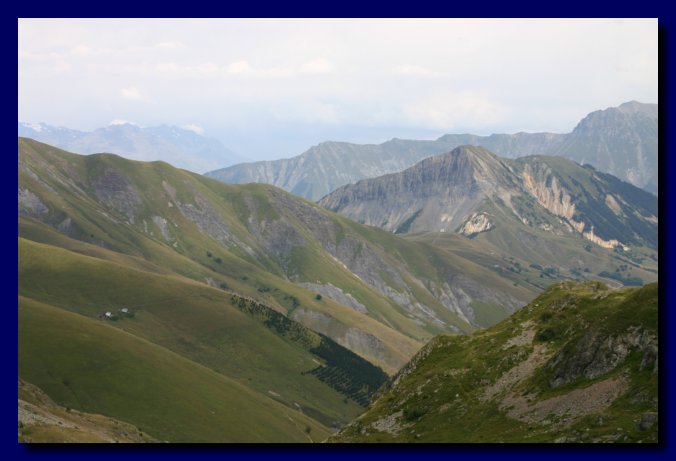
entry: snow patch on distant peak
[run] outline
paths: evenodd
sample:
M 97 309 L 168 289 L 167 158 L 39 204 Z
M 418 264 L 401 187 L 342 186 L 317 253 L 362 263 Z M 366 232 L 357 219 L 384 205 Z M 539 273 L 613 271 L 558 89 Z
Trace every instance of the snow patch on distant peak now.
M 203 135 L 205 131 L 201 126 L 194 124 L 188 124 L 180 127 L 184 129 L 185 130 L 191 131 L 199 135 Z
M 32 123 L 24 122 L 20 124 L 27 128 L 29 128 L 37 132 L 42 132 L 44 129 L 44 125 L 41 123 Z

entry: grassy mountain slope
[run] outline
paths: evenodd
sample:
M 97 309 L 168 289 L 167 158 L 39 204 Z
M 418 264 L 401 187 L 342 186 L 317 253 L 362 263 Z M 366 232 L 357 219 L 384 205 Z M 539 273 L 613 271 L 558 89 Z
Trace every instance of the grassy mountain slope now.
M 21 295 L 100 321 L 101 313 L 112 312 L 118 317 L 117 321 L 107 323 L 160 346 L 237 381 L 294 409 L 299 409 L 327 426 L 339 426 L 349 420 L 370 397 L 386 377 L 383 372 L 342 347 L 288 319 L 264 305 L 179 276 L 153 274 L 123 265 L 20 239 L 19 291 Z M 322 375 L 323 367 L 341 374 L 342 387 Z M 121 315 L 119 310 L 126 307 L 132 311 L 133 317 Z M 25 327 L 20 324 L 20 335 Z
M 523 309 L 490 329 L 467 336 L 439 336 L 423 348 L 382 391 L 380 398 L 361 416 L 329 441 L 340 442 L 613 442 L 657 442 L 658 352 L 657 310 L 658 296 L 656 283 L 637 289 L 614 290 L 595 282 L 580 285 L 569 282 L 552 286 Z
M 440 255 L 434 248 L 405 240 L 382 231 L 354 223 L 269 185 L 228 185 L 157 162 L 151 163 L 132 162 L 113 155 L 78 156 L 23 138 L 19 142 L 19 234 L 33 240 L 116 261 L 156 273 L 172 273 L 262 301 L 282 313 L 331 338 L 391 373 L 399 369 L 429 337 L 444 331 L 471 332 L 478 326 L 470 304 L 476 301 L 507 313 L 519 308 L 535 292 L 528 287 L 517 287 L 470 260 Z M 103 256 L 103 248 L 115 253 Z
M 104 323 L 27 298 L 19 297 L 19 373 L 22 378 L 36 384 L 61 405 L 108 416 L 133 424 L 157 439 L 180 442 L 235 441 L 243 442 L 286 441 L 308 442 L 313 432 L 317 438 L 327 434 L 327 430 L 311 419 L 218 373 L 157 345 Z M 310 427 L 310 435 L 305 432 L 305 427 Z

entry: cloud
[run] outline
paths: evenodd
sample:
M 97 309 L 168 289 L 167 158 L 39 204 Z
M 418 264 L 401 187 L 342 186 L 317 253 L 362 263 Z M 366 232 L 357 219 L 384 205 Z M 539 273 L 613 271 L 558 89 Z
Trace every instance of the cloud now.
M 236 151 L 246 137 L 283 149 L 284 142 L 313 143 L 322 137 L 349 141 L 359 127 L 401 127 L 404 134 L 426 129 L 441 132 L 460 130 L 481 134 L 518 131 L 570 131 L 584 114 L 631 99 L 656 103 L 658 91 L 658 20 L 512 19 L 218 19 L 105 20 L 87 19 L 19 19 L 19 117 L 88 130 L 104 124 L 121 115 L 150 125 L 194 123 L 208 128 L 209 136 L 237 136 L 223 141 Z M 285 130 L 273 135 L 274 127 L 284 124 Z M 242 154 L 256 157 L 258 152 L 242 150 Z
M 83 57 L 88 56 L 92 54 L 92 50 L 89 46 L 83 45 L 78 45 L 70 50 L 68 54 L 73 55 L 71 56 Z
M 173 62 L 168 62 L 164 63 L 160 63 L 155 66 L 155 70 L 160 73 L 174 73 L 178 72 L 182 69 L 181 68 L 177 63 Z
M 226 73 L 230 75 L 250 76 L 254 77 L 273 78 L 283 78 L 292 76 L 297 73 L 292 68 L 286 67 L 270 67 L 266 68 L 262 67 L 254 67 L 247 61 L 237 61 L 225 66 Z
M 399 74 L 408 75 L 420 76 L 425 77 L 442 77 L 446 74 L 424 67 L 415 65 L 399 65 L 394 68 L 394 71 Z
M 342 108 L 330 101 L 326 101 L 307 99 L 297 99 L 292 106 L 282 103 L 278 105 L 269 107 L 268 112 L 280 122 L 303 123 L 321 123 L 334 125 L 345 122 Z
M 191 131 L 199 135 L 203 135 L 205 131 L 201 126 L 194 124 L 187 124 L 189 125 L 184 125 L 180 128 L 182 128 L 186 130 Z
M 143 99 L 143 97 L 140 92 L 136 87 L 131 87 L 127 88 L 124 88 L 120 89 L 120 94 L 122 98 L 127 100 L 134 101 L 139 101 Z
M 161 42 L 154 45 L 153 47 L 161 50 L 172 51 L 183 50 L 187 48 L 185 44 L 179 41 L 164 41 L 166 42 Z
M 452 132 L 457 129 L 472 129 L 479 126 L 486 127 L 498 124 L 504 121 L 508 112 L 506 108 L 482 94 L 474 92 L 457 92 L 444 91 L 436 92 L 429 97 L 406 104 L 403 112 L 409 123 L 426 128 L 442 130 L 446 132 Z
M 42 53 L 29 52 L 22 48 L 19 49 L 18 56 L 20 60 L 39 62 L 47 62 L 56 60 L 86 58 L 90 59 L 95 58 L 110 58 L 127 59 L 133 56 L 142 56 L 151 55 L 159 51 L 169 53 L 187 49 L 186 45 L 178 41 L 167 41 L 145 46 L 109 47 L 96 47 L 83 44 L 79 44 L 63 51 L 40 52 Z
M 227 73 L 232 74 L 249 74 L 254 73 L 253 67 L 246 61 L 239 61 L 229 64 L 226 68 Z
M 120 125 L 124 125 L 128 124 L 131 125 L 138 126 L 137 124 L 130 121 L 125 120 L 121 119 L 114 119 L 108 124 L 111 126 Z
M 332 72 L 336 66 L 332 62 L 325 58 L 320 58 L 305 62 L 300 68 L 299 71 L 300 74 L 326 74 Z
M 154 66 L 157 73 L 185 77 L 227 77 L 231 76 L 265 78 L 287 78 L 302 75 L 318 75 L 332 73 L 336 66 L 329 60 L 325 58 L 319 58 L 304 62 L 299 66 L 256 67 L 246 60 L 236 61 L 223 65 L 212 62 L 190 65 L 180 64 L 176 62 L 163 62 Z

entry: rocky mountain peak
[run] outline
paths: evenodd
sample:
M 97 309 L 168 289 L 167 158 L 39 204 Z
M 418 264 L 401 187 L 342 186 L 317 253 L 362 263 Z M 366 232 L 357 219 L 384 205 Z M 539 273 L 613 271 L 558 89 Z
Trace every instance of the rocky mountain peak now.
M 656 246 L 657 222 L 654 197 L 628 184 L 561 157 L 533 156 L 512 160 L 501 158 L 484 148 L 475 146 L 461 146 L 445 154 L 428 158 L 402 172 L 365 180 L 340 188 L 320 200 L 319 204 L 352 219 L 396 233 L 455 232 L 472 237 L 487 231 L 503 234 L 507 240 L 514 225 L 526 233 L 538 229 L 552 234 L 575 236 L 609 249 L 634 245 Z
M 592 136 L 606 135 L 615 134 L 621 136 L 627 136 L 626 130 L 630 132 L 636 121 L 646 118 L 655 121 L 658 119 L 658 108 L 657 104 L 648 104 L 635 101 L 631 101 L 623 104 L 618 107 L 612 107 L 602 110 L 595 111 L 589 114 L 579 122 L 573 131 L 573 133 L 583 134 L 588 133 Z
M 658 119 L 658 104 L 643 103 L 636 101 L 630 101 L 622 104 L 618 107 L 619 111 L 629 114 L 641 114 L 647 116 L 656 120 Z
M 462 184 L 478 184 L 488 187 L 494 186 L 500 182 L 500 177 L 504 176 L 505 170 L 509 171 L 509 167 L 490 151 L 480 146 L 464 145 L 458 147 L 447 153 L 426 159 L 413 166 L 411 170 L 425 172 L 426 179 L 439 181 L 449 186 L 456 186 Z

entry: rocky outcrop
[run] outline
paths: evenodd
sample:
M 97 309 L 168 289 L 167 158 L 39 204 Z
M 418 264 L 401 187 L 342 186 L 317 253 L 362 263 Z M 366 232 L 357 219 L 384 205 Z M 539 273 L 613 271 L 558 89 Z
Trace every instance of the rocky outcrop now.
M 18 212 L 29 215 L 38 215 L 38 216 L 47 214 L 49 211 L 48 207 L 42 202 L 38 196 L 26 188 L 18 188 Z
M 485 232 L 491 230 L 494 226 L 490 221 L 487 213 L 473 213 L 458 231 L 459 233 L 468 237 L 472 237 L 480 233 Z
M 604 248 L 612 249 L 620 247 L 627 251 L 628 247 L 616 239 L 610 239 L 606 240 L 596 235 L 594 231 L 594 225 L 588 225 L 582 220 L 578 221 L 580 214 L 577 210 L 569 190 L 559 185 L 559 180 L 548 165 L 537 162 L 526 163 L 522 172 L 523 184 L 527 191 L 546 209 L 551 213 L 566 220 L 569 225 L 586 239 Z M 612 194 L 605 194 L 604 205 L 620 217 L 624 216 L 618 203 Z
M 92 179 L 92 186 L 97 197 L 100 201 L 123 215 L 133 224 L 135 219 L 135 214 L 141 203 L 139 194 L 135 187 L 130 183 L 123 173 L 111 167 L 104 167 L 103 171 Z
M 299 283 L 299 285 L 310 290 L 315 291 L 326 297 L 351 308 L 357 311 L 365 314 L 368 312 L 367 308 L 350 294 L 345 292 L 339 288 L 329 283 L 325 284 L 311 283 Z
M 633 328 L 619 336 L 604 334 L 598 330 L 587 332 L 570 350 L 565 349 L 557 354 L 547 366 L 554 371 L 552 377 L 549 381 L 550 385 L 555 388 L 565 385 L 583 376 L 588 379 L 594 379 L 614 369 L 625 361 L 633 350 L 638 350 L 642 357 L 642 367 L 652 369 L 656 368 L 657 342 L 655 335 L 640 328 Z
M 611 249 L 619 247 L 626 251 L 630 250 L 628 246 L 623 244 L 615 239 L 605 240 L 595 235 L 594 230 L 594 226 L 591 226 L 591 229 L 587 232 L 583 232 L 583 236 L 588 240 L 604 248 Z
M 169 232 L 169 228 L 168 221 L 164 218 L 160 216 L 153 216 L 152 219 L 153 223 L 156 225 L 165 241 L 169 242 L 172 240 L 171 236 Z
M 624 214 L 622 210 L 622 208 L 615 197 L 611 194 L 606 194 L 605 202 L 606 206 L 610 209 L 616 214 L 620 216 L 624 216 Z
M 385 368 L 390 370 L 399 368 L 402 364 L 399 360 L 391 355 L 383 343 L 373 335 L 357 328 L 347 326 L 335 318 L 322 312 L 307 309 L 300 307 L 291 313 L 291 318 L 319 333 L 326 335 L 339 344 L 374 363 L 383 364 Z
M 548 167 L 536 163 L 535 167 L 542 167 L 541 171 L 534 171 L 534 166 L 530 164 L 526 164 L 522 173 L 523 184 L 528 193 L 535 197 L 539 203 L 551 213 L 557 216 L 564 218 L 570 222 L 576 213 L 576 209 L 572 199 L 568 191 L 559 187 L 558 179 L 554 176 Z

